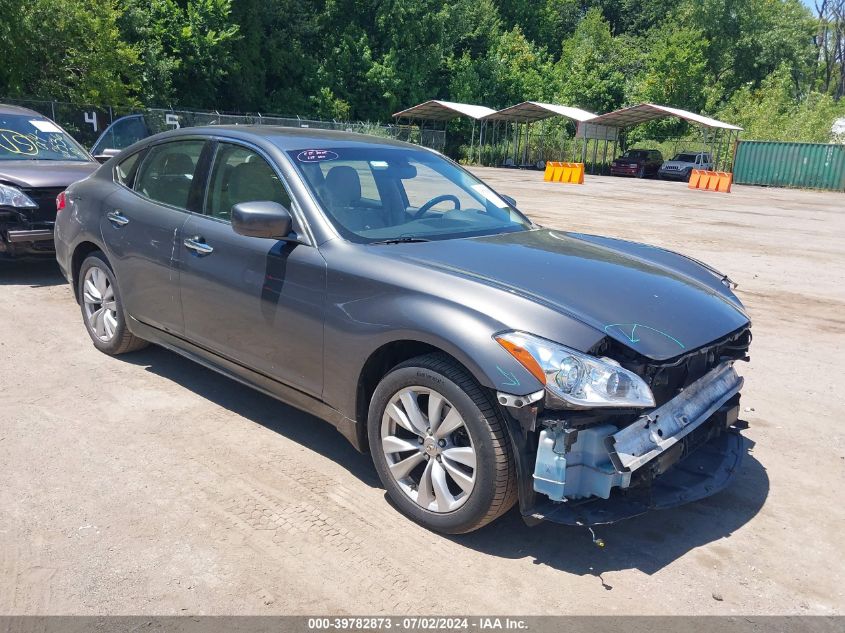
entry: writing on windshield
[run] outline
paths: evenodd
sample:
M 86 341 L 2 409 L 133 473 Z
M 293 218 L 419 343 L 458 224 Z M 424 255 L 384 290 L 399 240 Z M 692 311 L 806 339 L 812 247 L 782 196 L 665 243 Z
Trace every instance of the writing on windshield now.
M 0 116 L 0 160 L 23 160 L 28 159 L 51 160 L 66 160 L 87 161 L 84 151 L 66 134 L 49 120 L 15 115 Z

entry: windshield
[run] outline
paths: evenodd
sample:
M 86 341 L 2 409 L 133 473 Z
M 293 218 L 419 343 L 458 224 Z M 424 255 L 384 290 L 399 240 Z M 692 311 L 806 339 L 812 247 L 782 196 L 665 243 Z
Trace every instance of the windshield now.
M 693 154 L 682 153 L 675 156 L 672 160 L 675 161 L 693 163 L 696 161 L 697 156 Z
M 0 160 L 41 160 L 64 161 L 91 161 L 84 149 L 49 119 L 32 115 L 0 114 Z
M 625 158 L 643 159 L 648 157 L 648 150 L 629 150 L 623 153 L 622 157 Z
M 376 145 L 369 147 L 318 149 L 305 149 L 288 152 L 292 161 L 339 232 L 349 240 L 362 243 L 390 240 L 429 240 L 486 235 L 523 230 L 531 227 L 530 221 L 472 175 L 436 154 L 425 150 L 386 147 Z

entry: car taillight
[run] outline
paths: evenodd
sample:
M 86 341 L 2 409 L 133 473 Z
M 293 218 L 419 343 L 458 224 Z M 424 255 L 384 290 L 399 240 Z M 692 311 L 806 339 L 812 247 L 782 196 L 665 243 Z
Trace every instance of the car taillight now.
M 63 210 L 66 206 L 66 195 L 63 190 L 56 198 L 56 206 L 57 212 Z

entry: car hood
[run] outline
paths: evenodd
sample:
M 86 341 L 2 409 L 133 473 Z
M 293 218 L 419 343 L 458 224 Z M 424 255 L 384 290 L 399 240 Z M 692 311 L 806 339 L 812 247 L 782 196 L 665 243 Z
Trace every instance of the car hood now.
M 683 169 L 689 167 L 695 167 L 695 164 L 693 163 L 681 161 L 667 161 L 663 163 L 662 167 L 671 166 Z
M 98 162 L 68 161 L 36 160 L 0 160 L 0 181 L 4 181 L 20 187 L 35 188 L 50 188 L 65 187 L 90 175 L 100 166 Z
M 479 284 L 524 297 L 582 322 L 654 360 L 666 360 L 696 349 L 739 329 L 749 322 L 741 303 L 723 283 L 717 273 L 694 261 L 676 253 L 646 245 L 603 237 L 540 229 L 478 238 L 447 240 L 385 246 L 393 256 L 432 269 L 437 269 L 474 280 Z

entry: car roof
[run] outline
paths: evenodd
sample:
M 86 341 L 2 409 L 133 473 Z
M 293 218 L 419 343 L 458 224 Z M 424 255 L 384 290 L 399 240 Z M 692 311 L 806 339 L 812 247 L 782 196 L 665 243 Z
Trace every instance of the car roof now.
M 162 133 L 150 138 L 162 139 L 193 135 L 224 136 L 243 140 L 266 139 L 282 150 L 321 149 L 341 146 L 346 147 L 365 147 L 375 145 L 384 145 L 405 148 L 421 149 L 420 146 L 385 137 L 364 134 L 357 132 L 303 128 L 295 128 L 267 125 L 213 125 L 215 126 L 188 127 Z
M 34 116 L 41 118 L 45 118 L 44 115 L 36 111 L 18 106 L 0 103 L 0 114 L 13 114 Z

